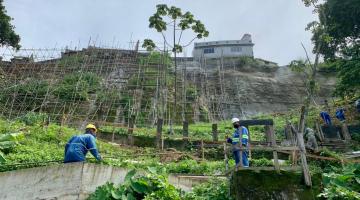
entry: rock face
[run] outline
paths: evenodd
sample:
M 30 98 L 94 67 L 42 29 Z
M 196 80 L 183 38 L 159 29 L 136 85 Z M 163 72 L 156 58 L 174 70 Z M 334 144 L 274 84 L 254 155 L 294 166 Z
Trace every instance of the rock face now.
M 306 95 L 306 91 L 304 85 L 304 78 L 302 74 L 294 72 L 287 66 L 283 66 L 279 67 L 273 64 L 267 64 L 256 60 L 249 63 L 249 61 L 244 62 L 241 58 L 233 58 L 235 59 L 217 60 L 210 60 L 202 63 L 192 62 L 186 64 L 186 70 L 189 77 L 199 77 L 189 81 L 194 81 L 197 87 L 203 89 L 201 95 L 211 103 L 215 103 L 219 109 L 211 111 L 215 118 L 229 118 L 235 116 L 243 118 L 264 113 L 285 112 L 302 104 Z M 336 79 L 334 75 L 322 73 L 319 72 L 317 78 L 319 86 L 319 93 L 316 99 L 318 103 L 331 96 L 332 89 L 335 85 Z M 180 68 L 185 67 L 183 64 Z

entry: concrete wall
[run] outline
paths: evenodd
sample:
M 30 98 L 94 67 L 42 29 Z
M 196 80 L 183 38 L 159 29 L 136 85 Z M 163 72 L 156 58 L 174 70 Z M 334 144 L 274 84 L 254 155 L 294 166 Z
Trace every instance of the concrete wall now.
M 112 182 L 116 184 L 122 183 L 128 170 L 126 169 L 104 165 L 100 165 L 88 163 L 74 163 L 70 164 L 65 164 L 34 168 L 13 171 L 0 173 L 0 200 L 31 200 L 35 199 L 50 200 L 65 200 L 86 199 L 88 195 L 95 191 L 98 186 L 103 185 L 107 182 Z M 204 177 L 184 177 L 180 175 L 169 175 L 169 182 L 175 186 L 185 191 L 191 190 L 192 186 L 205 181 Z
M 203 58 L 214 58 L 229 57 L 233 57 L 246 56 L 253 57 L 253 47 L 250 45 L 244 45 L 238 44 L 240 45 L 228 45 L 216 46 L 200 47 L 196 48 L 193 50 L 193 54 L 194 60 L 200 60 Z M 209 48 L 214 48 L 214 53 L 204 53 L 205 48 L 206 49 L 211 49 Z M 233 48 L 238 48 L 239 51 L 233 51 Z
M 26 169 L 2 173 L 0 173 L 0 199 L 8 200 L 31 199 L 61 199 L 65 200 L 84 199 L 99 186 L 104 184 L 108 181 L 119 183 L 123 181 L 126 174 L 127 170 L 119 168 L 115 168 L 110 166 L 99 165 L 83 163 L 75 163 L 73 164 L 66 164 Z

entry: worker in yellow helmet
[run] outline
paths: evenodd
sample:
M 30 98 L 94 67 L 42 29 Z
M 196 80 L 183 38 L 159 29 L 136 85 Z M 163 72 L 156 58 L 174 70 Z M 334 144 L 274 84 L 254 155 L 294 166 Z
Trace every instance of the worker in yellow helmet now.
M 85 133 L 81 135 L 76 135 L 71 138 L 65 146 L 65 154 L 64 163 L 77 162 L 82 162 L 86 160 L 86 155 L 88 151 L 98 160 L 100 161 L 101 157 L 97 149 L 96 144 L 96 134 L 97 130 L 96 126 L 92 124 L 88 124 L 85 129 Z

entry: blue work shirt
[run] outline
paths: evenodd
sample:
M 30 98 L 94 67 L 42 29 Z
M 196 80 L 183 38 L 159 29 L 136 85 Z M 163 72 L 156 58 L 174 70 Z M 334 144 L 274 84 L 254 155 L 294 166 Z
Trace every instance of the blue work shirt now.
M 248 131 L 246 127 L 242 126 L 238 128 L 237 128 L 233 134 L 233 137 L 232 138 L 228 138 L 227 142 L 230 143 L 232 143 L 234 145 L 238 144 L 240 141 L 241 139 L 242 145 L 243 145 L 247 146 L 248 140 Z M 242 130 L 240 134 L 240 132 L 241 128 Z
M 98 160 L 102 160 L 97 149 L 95 141 L 96 140 L 94 136 L 90 133 L 85 133 L 85 134 L 73 136 L 68 142 L 65 146 L 65 154 L 64 163 L 75 162 L 81 162 L 86 160 L 86 155 L 88 151 Z
M 344 109 L 342 108 L 340 108 L 336 110 L 336 118 L 340 120 L 341 121 L 345 121 L 345 116 Z
M 321 118 L 324 120 L 327 125 L 331 125 L 332 124 L 330 115 L 326 112 L 324 111 L 323 110 L 320 114 Z

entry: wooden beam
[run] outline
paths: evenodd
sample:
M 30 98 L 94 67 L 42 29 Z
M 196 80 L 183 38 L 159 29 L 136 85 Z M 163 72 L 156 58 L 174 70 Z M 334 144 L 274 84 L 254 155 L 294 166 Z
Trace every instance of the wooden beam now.
M 274 149 L 273 154 L 274 164 L 275 170 L 279 172 L 280 170 L 279 164 L 277 151 L 275 150 Z M 271 138 L 271 147 L 275 147 L 276 145 L 276 140 L 273 126 L 271 126 L 273 125 L 269 126 Z
M 240 120 L 240 122 L 239 122 L 241 126 L 245 126 L 248 127 L 246 126 L 262 125 L 274 125 L 274 123 L 272 119 L 263 119 L 259 120 Z
M 163 119 L 159 118 L 157 121 L 157 127 L 156 142 L 156 147 L 159 149 L 163 149 L 162 146 L 163 146 L 162 143 L 162 133 Z
M 292 131 L 296 134 L 298 143 L 300 150 L 300 155 L 302 166 L 305 182 L 306 185 L 311 187 L 312 186 L 311 177 L 308 165 L 307 164 L 306 153 L 305 146 L 303 138 L 303 133 L 301 132 L 296 131 L 296 130 L 292 125 L 291 127 Z
M 342 133 L 344 137 L 345 141 L 349 142 L 350 140 L 351 142 L 351 136 L 350 136 L 348 128 L 346 122 L 342 122 L 341 127 Z
M 188 140 L 189 138 L 189 131 L 188 126 L 189 128 L 189 123 L 187 121 L 183 121 L 183 138 L 184 140 Z
M 213 124 L 212 125 L 212 131 L 213 141 L 218 141 L 218 129 L 217 131 L 218 127 L 216 123 L 215 123 Z

